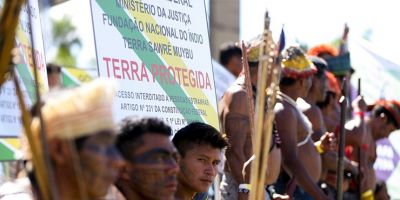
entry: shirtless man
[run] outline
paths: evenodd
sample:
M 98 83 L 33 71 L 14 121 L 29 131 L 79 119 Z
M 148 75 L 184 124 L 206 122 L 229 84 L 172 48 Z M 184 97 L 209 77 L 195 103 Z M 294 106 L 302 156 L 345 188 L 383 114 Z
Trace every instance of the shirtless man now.
M 302 98 L 306 97 L 311 86 L 312 76 L 316 71 L 315 67 L 305 56 L 301 49 L 297 47 L 290 47 L 282 53 L 282 77 L 280 83 L 280 88 L 281 92 L 278 93 L 278 100 L 275 108 L 277 129 L 280 135 L 282 142 L 281 148 L 282 154 L 282 164 L 285 171 L 281 173 L 277 183 L 275 185 L 275 189 L 280 193 L 287 193 L 297 199 L 329 199 L 317 185 L 321 175 L 321 158 L 311 138 L 312 131 L 311 124 L 305 115 L 297 108 L 296 99 L 300 97 Z M 300 186 L 295 189 L 294 194 L 290 194 L 293 189 L 293 182 L 297 182 Z
M 217 174 L 217 169 L 222 159 L 222 152 L 228 144 L 227 140 L 220 132 L 210 125 L 199 122 L 195 122 L 188 125 L 181 129 L 174 135 L 173 142 L 181 156 L 179 161 L 180 171 L 178 174 L 178 186 L 176 194 L 175 193 L 176 200 L 193 200 L 191 199 L 200 200 L 207 199 L 206 193 L 214 180 L 214 179 Z M 201 199 L 200 196 L 204 196 Z
M 322 58 L 311 56 L 310 59 L 314 65 L 317 69 L 317 71 L 314 75 L 312 81 L 312 85 L 308 95 L 304 98 L 305 102 L 300 98 L 297 99 L 297 102 L 300 108 L 308 118 L 312 124 L 313 133 L 312 137 L 314 141 L 320 140 L 323 134 L 335 140 L 334 133 L 327 133 L 321 110 L 317 105 L 317 102 L 323 101 L 325 100 L 328 88 L 328 83 L 326 74 L 327 64 Z M 322 184 L 324 188 L 328 187 L 330 188 L 324 191 L 329 191 L 330 195 L 335 196 L 335 192 L 331 192 L 331 190 L 335 190 L 336 186 L 336 179 L 337 161 L 338 157 L 335 145 L 334 147 L 334 151 L 330 150 L 326 150 L 326 144 L 320 142 L 322 149 L 325 150 L 320 152 L 322 160 L 322 167 L 321 182 L 326 184 L 324 185 Z M 351 172 L 354 176 L 358 173 L 357 168 L 355 164 L 346 159 L 345 160 L 345 171 Z M 349 180 L 344 180 L 343 185 L 346 190 L 349 183 Z
M 313 75 L 312 82 L 308 95 L 304 98 L 305 102 L 301 101 L 301 98 L 297 99 L 298 106 L 304 113 L 312 123 L 313 134 L 312 137 L 314 141 L 318 141 L 325 132 L 327 132 L 324 122 L 322 119 L 323 117 L 322 113 L 320 109 L 316 104 L 316 102 L 322 101 L 325 99 L 327 91 L 327 82 L 325 72 L 327 68 L 327 63 L 322 59 L 317 57 L 311 56 L 309 58 L 316 68 L 317 72 Z
M 368 194 L 372 194 L 373 196 L 376 184 L 375 172 L 373 168 L 373 165 L 376 159 L 376 141 L 380 139 L 388 137 L 392 132 L 400 128 L 400 102 L 396 101 L 383 100 L 379 100 L 373 105 L 369 107 L 370 115 L 365 117 L 365 122 L 367 126 L 367 134 L 365 146 L 365 150 L 367 150 L 367 162 L 365 167 L 364 165 L 364 172 L 366 179 L 361 186 L 362 193 L 366 196 Z
M 340 110 L 338 102 L 341 93 L 340 89 L 339 84 L 335 76 L 331 72 L 327 71 L 325 73 L 328 83 L 327 91 L 325 95 L 325 99 L 317 101 L 317 105 L 320 109 L 321 110 L 326 131 L 331 132 L 336 132 L 338 131 L 338 127 L 340 120 Z
M 222 126 L 222 133 L 226 133 L 230 144 L 226 153 L 226 161 L 223 178 L 221 185 L 221 190 L 222 198 L 226 200 L 247 199 L 248 195 L 244 193 L 238 193 L 239 184 L 250 184 L 250 168 L 247 167 L 246 176 L 243 176 L 242 171 L 244 163 L 249 160 L 253 154 L 252 149 L 252 143 L 249 120 L 249 112 L 247 106 L 247 94 L 244 82 L 244 75 L 240 75 L 238 78 L 225 93 L 219 105 L 220 114 L 219 115 Z M 248 53 L 248 62 L 250 70 L 250 78 L 254 94 L 256 91 L 255 87 L 257 83 L 258 61 L 260 40 L 256 40 L 252 43 Z M 269 160 L 275 160 L 280 159 L 280 151 L 275 145 L 271 150 Z M 270 164 L 270 169 L 275 169 L 270 171 L 270 176 L 273 177 L 279 172 L 279 167 L 280 163 L 271 161 Z
M 242 70 L 242 59 L 241 61 L 242 53 L 240 47 L 232 42 L 228 42 L 221 45 L 220 51 L 219 62 L 230 72 L 237 78 L 240 74 Z

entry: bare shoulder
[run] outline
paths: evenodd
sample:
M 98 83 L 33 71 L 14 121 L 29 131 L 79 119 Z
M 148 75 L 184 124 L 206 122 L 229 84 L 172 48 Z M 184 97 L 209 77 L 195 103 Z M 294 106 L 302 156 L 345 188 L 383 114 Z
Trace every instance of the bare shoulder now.
M 304 114 L 309 118 L 312 123 L 313 121 L 313 124 L 317 122 L 319 122 L 323 120 L 323 116 L 321 111 L 319 107 L 315 105 L 311 105 L 309 108 L 304 111 Z
M 296 115 L 295 108 L 292 107 L 289 103 L 282 101 L 277 101 L 275 106 L 274 109 L 275 114 L 276 118 L 283 117 L 296 118 Z
M 281 135 L 283 134 L 287 134 L 292 135 L 292 132 L 296 132 L 295 127 L 297 127 L 297 115 L 295 109 L 291 105 L 286 102 L 278 101 L 276 104 L 274 109 L 275 113 L 275 119 L 277 128 Z
M 223 98 L 223 104 L 221 104 L 225 109 L 228 108 L 230 113 L 231 112 L 235 112 L 245 114 L 247 114 L 248 110 L 247 109 L 247 93 L 243 87 L 239 85 L 232 85 L 226 92 Z

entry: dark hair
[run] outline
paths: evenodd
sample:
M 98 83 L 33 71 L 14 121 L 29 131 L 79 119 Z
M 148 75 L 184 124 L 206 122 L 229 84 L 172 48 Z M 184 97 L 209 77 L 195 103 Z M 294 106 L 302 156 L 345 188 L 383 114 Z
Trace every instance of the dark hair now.
M 297 80 L 297 79 L 287 77 L 283 76 L 282 76 L 280 81 L 280 85 L 286 86 L 290 86 L 295 84 Z
M 90 136 L 82 136 L 84 137 L 80 137 L 74 140 L 76 148 L 78 151 L 82 149 L 85 143 L 89 137 Z
M 167 136 L 171 136 L 171 128 L 165 123 L 161 120 L 157 118 L 145 117 L 125 117 L 119 125 L 118 130 L 118 134 L 116 142 L 116 146 L 117 148 L 125 159 L 129 160 L 132 154 L 141 143 L 141 139 L 143 135 L 151 133 L 152 134 L 159 134 Z
M 387 121 L 388 125 L 390 123 L 394 125 L 394 126 L 398 128 L 399 126 L 399 125 L 396 120 L 395 118 L 385 107 L 381 106 L 376 106 L 372 111 L 373 116 L 375 117 L 379 117 L 382 113 L 386 115 L 384 116 L 387 116 L 388 122 Z
M 326 69 L 327 71 L 328 66 L 327 62 L 323 59 L 319 57 L 313 56 L 309 56 L 309 60 L 313 63 L 317 70 L 317 72 L 313 75 L 317 77 L 322 77 L 325 73 Z
M 335 97 L 336 95 L 336 93 L 329 91 L 327 91 L 326 96 L 324 101 L 318 102 L 316 103 L 319 108 L 322 109 L 326 108 L 330 103 L 330 100 L 332 96 Z
M 58 65 L 53 63 L 48 63 L 46 67 L 47 73 L 47 74 L 54 73 L 60 73 L 61 71 L 61 66 Z
M 255 61 L 248 61 L 249 67 L 250 68 L 254 68 L 259 66 L 259 62 L 257 61 L 253 62 Z
M 225 136 L 220 133 L 220 132 L 210 125 L 203 123 L 199 122 L 195 122 L 186 126 L 178 131 L 175 135 L 172 141 L 177 149 L 181 156 L 185 156 L 185 154 L 189 149 L 193 148 L 193 144 L 204 145 L 210 145 L 214 148 L 222 149 L 228 146 L 228 142 Z
M 225 66 L 229 61 L 232 57 L 237 56 L 242 56 L 242 51 L 238 46 L 231 42 L 227 43 L 225 43 L 221 46 L 220 50 L 220 54 L 219 59 L 220 63 Z

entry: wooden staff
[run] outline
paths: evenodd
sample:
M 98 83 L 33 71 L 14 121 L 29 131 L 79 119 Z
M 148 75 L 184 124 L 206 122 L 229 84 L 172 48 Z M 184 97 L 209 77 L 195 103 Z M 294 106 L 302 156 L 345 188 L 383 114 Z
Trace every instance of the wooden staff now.
M 27 109 L 17 77 L 12 65 L 10 65 L 11 57 L 11 50 L 14 46 L 17 25 L 22 6 L 26 4 L 25 0 L 14 0 L 12 1 L 5 1 L 3 12 L 0 22 L 0 47 L 1 51 L 0 56 L 0 86 L 7 80 L 10 74 L 15 85 L 17 97 L 20 105 L 22 124 L 25 131 L 24 132 L 28 141 L 32 155 L 32 161 L 35 167 L 35 176 L 37 179 L 39 189 L 41 196 L 44 200 L 57 199 L 56 197 L 52 198 L 50 194 L 52 184 L 47 179 L 49 170 L 46 166 L 44 157 L 42 153 L 47 150 L 40 149 L 40 145 L 32 132 L 30 125 L 32 119 L 30 114 Z M 37 83 L 36 64 L 34 60 L 34 67 L 36 86 L 38 85 Z M 31 25 L 31 20 L 29 16 L 29 22 Z M 37 95 L 39 95 L 38 90 L 36 90 Z M 34 51 L 32 47 L 32 56 Z M 31 36 L 31 40 L 33 43 L 32 36 Z
M 22 92 L 15 71 L 12 75 L 14 83 L 16 90 L 16 92 L 20 107 L 22 124 L 23 126 L 25 135 L 29 144 L 32 157 L 32 161 L 35 167 L 34 173 L 37 180 L 40 193 L 44 200 L 50 200 L 49 192 L 48 189 L 50 188 L 48 183 L 46 179 L 47 177 L 47 171 L 44 164 L 42 155 L 40 149 L 40 144 L 36 143 L 36 138 L 33 136 L 30 124 L 32 120 L 31 116 L 26 106 Z
M 345 78 L 343 79 L 342 90 L 342 95 L 339 101 L 341 106 L 340 130 L 339 135 L 339 142 L 338 157 L 337 176 L 338 174 L 337 181 L 337 200 L 342 200 L 343 198 L 342 184 L 343 180 L 344 172 L 344 158 L 345 138 L 345 129 L 344 127 L 346 119 L 347 99 L 347 79 Z
M 5 0 L 4 5 L 2 12 L 3 12 L 0 21 L 0 88 L 7 79 L 6 74 L 10 72 L 11 51 L 14 46 L 16 28 L 18 24 L 20 11 L 25 2 L 24 0 Z
M 26 137 L 28 141 L 32 155 L 32 161 L 36 167 L 35 174 L 38 178 L 37 179 L 39 187 L 40 193 L 43 194 L 43 199 L 50 200 L 50 196 L 44 194 L 48 194 L 48 190 L 49 186 L 46 180 L 47 175 L 47 171 L 43 163 L 43 158 L 40 152 L 39 145 L 35 143 L 35 139 L 32 133 L 30 125 L 32 119 L 30 114 L 26 106 L 18 80 L 13 68 L 13 64 L 10 65 L 11 57 L 12 56 L 11 51 L 14 46 L 15 37 L 16 33 L 16 29 L 21 9 L 25 2 L 24 0 L 15 0 L 11 1 L 5 1 L 3 9 L 3 13 L 0 20 L 0 82 L 0 88 L 10 75 L 15 84 L 17 97 L 19 104 L 21 112 L 21 117 L 22 123 Z
M 358 186 L 357 190 L 358 199 L 361 199 L 361 193 L 362 195 L 361 186 L 361 181 L 362 183 L 361 174 L 361 165 L 362 155 L 361 148 L 359 145 L 357 148 L 358 167 L 358 174 L 357 178 Z M 357 91 L 358 96 L 362 95 L 361 94 L 361 78 L 358 78 Z
M 49 193 L 47 194 L 53 200 L 60 199 L 58 194 L 57 189 L 55 182 L 54 171 L 51 162 L 48 147 L 46 130 L 46 126 L 44 122 L 41 110 L 41 97 L 39 89 L 40 85 L 39 84 L 38 71 L 37 66 L 36 59 L 33 59 L 33 70 L 35 86 L 36 100 L 37 104 L 36 109 L 40 123 L 40 137 L 42 151 L 43 161 L 45 166 L 47 170 L 47 176 L 48 188 L 44 189 Z M 28 16 L 31 32 L 30 36 L 31 44 L 31 53 L 35 58 L 35 52 L 34 50 L 36 45 L 33 37 L 34 31 L 32 24 L 32 18 L 31 9 L 27 9 L 28 11 Z
M 250 129 L 252 139 L 252 143 L 253 153 L 255 150 L 255 134 L 254 136 L 255 130 L 254 117 L 255 113 L 254 108 L 254 97 L 251 80 L 250 71 L 248 63 L 247 48 L 244 42 L 242 40 L 242 58 L 243 56 L 242 63 L 243 67 L 242 71 L 244 72 L 245 84 L 246 91 L 247 95 L 247 106 L 249 115 L 249 119 Z
M 269 152 L 265 150 L 269 147 L 271 140 L 273 116 L 274 116 L 273 109 L 273 105 L 270 105 L 276 96 L 276 91 L 277 87 L 273 83 L 273 72 L 278 72 L 274 70 L 275 46 L 272 39 L 272 35 L 269 29 L 270 19 L 266 11 L 263 36 L 261 45 L 260 46 L 260 50 L 258 71 L 257 92 L 255 111 L 255 129 L 254 147 L 255 151 L 254 152 L 255 158 L 252 163 L 250 184 L 251 182 L 250 200 L 261 200 L 265 198 L 265 189 L 264 187 L 266 170 L 267 170 Z M 265 114 L 266 94 L 269 97 L 267 101 L 267 114 Z
M 275 115 L 274 111 L 274 107 L 276 102 L 276 94 L 279 89 L 280 71 L 280 66 L 274 64 L 272 68 L 269 71 L 269 80 L 271 80 L 270 86 L 266 89 L 267 97 L 267 101 L 266 122 L 264 123 L 263 130 L 264 135 L 263 141 L 265 141 L 265 143 L 262 151 L 263 157 L 262 157 L 260 182 L 258 183 L 263 186 L 264 186 L 267 171 L 268 167 L 268 162 L 269 152 L 265 150 L 270 146 L 272 133 L 273 129 L 273 124 Z M 265 191 L 264 187 L 261 188 Z

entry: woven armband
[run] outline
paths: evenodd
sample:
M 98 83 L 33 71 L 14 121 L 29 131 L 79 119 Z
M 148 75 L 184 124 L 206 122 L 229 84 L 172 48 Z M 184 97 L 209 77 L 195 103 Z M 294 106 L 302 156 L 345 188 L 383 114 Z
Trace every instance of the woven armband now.
M 238 190 L 239 194 L 240 193 L 248 194 L 250 192 L 250 188 L 251 188 L 250 184 L 240 184 Z
M 317 152 L 320 154 L 322 154 L 326 151 L 322 148 L 322 144 L 321 141 L 318 141 L 313 144 L 315 145 Z
M 361 196 L 361 199 L 364 200 L 374 200 L 373 192 L 372 190 L 368 190 L 364 192 L 363 192 Z

